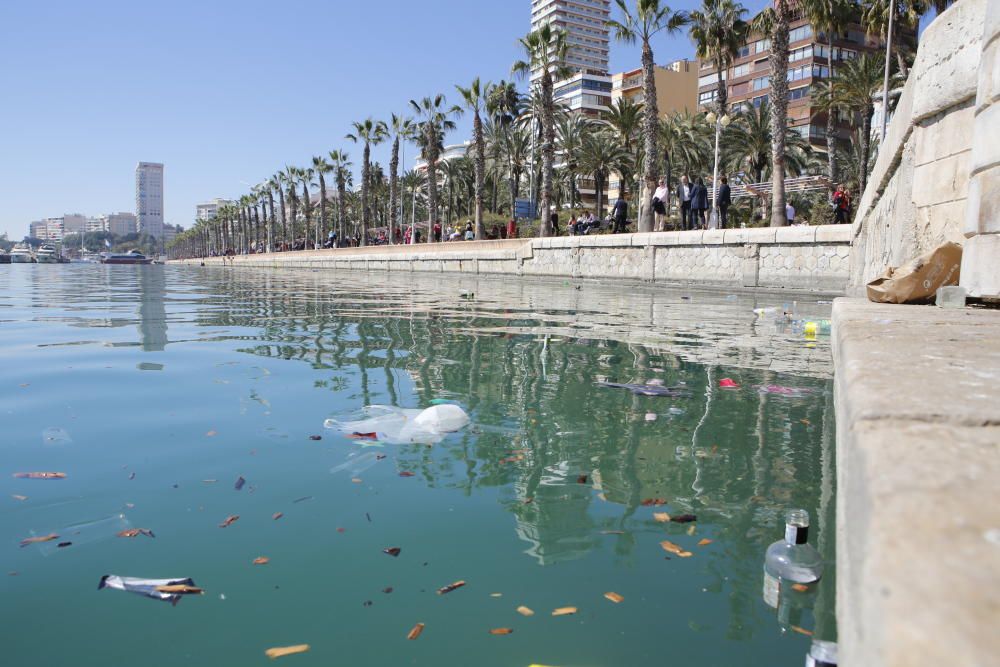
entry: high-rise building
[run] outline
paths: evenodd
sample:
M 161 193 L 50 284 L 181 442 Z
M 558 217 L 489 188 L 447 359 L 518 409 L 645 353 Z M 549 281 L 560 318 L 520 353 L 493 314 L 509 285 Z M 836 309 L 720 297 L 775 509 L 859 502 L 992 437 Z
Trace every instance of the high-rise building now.
M 555 82 L 553 95 L 555 99 L 570 109 L 588 115 L 596 115 L 607 110 L 611 103 L 612 82 L 609 73 L 609 30 L 606 23 L 610 18 L 610 0 L 532 0 L 531 30 L 536 30 L 546 24 L 563 31 L 567 34 L 568 48 L 565 63 L 574 73 L 569 78 Z M 541 70 L 532 71 L 531 81 L 535 82 L 541 75 Z
M 661 115 L 683 111 L 696 112 L 698 104 L 698 65 L 697 61 L 679 60 L 664 66 L 654 65 L 654 81 L 656 86 L 658 111 Z M 643 86 L 643 72 L 641 68 L 612 75 L 612 102 L 625 98 L 637 103 L 643 103 L 645 92 Z
M 196 220 L 211 220 L 217 217 L 219 209 L 232 203 L 231 200 L 217 198 L 207 202 L 196 204 Z
M 120 212 L 118 213 L 110 213 L 102 216 L 104 227 L 103 231 L 109 232 L 117 236 L 121 236 L 137 233 L 137 220 L 134 214 L 126 212 Z
M 160 163 L 141 162 L 137 165 L 135 174 L 136 182 L 136 207 L 137 227 L 139 232 L 158 238 L 162 237 L 164 220 L 163 205 L 163 175 L 164 165 Z
M 860 16 L 854 16 L 843 32 L 834 36 L 832 52 L 825 34 L 815 32 L 807 19 L 800 11 L 793 9 L 793 19 L 790 24 L 788 73 L 789 95 L 788 114 L 789 126 L 820 150 L 826 151 L 826 114 L 816 110 L 812 104 L 811 93 L 813 85 L 832 76 L 838 66 L 867 52 L 879 51 L 883 47 L 878 37 L 867 34 L 860 24 Z M 737 56 L 723 73 L 729 109 L 736 110 L 746 105 L 758 107 L 769 98 L 771 73 L 770 62 L 770 40 L 761 35 L 750 33 L 740 47 Z M 698 85 L 698 103 L 703 110 L 715 109 L 718 86 L 717 69 L 712 61 L 700 62 Z M 852 128 L 847 117 L 837 119 L 835 129 L 837 140 L 848 141 Z M 904 26 L 903 30 L 909 30 L 913 39 L 912 29 Z
M 31 222 L 29 226 L 29 233 L 31 237 L 51 242 L 61 242 L 65 233 L 63 216 L 56 218 L 49 218 Z

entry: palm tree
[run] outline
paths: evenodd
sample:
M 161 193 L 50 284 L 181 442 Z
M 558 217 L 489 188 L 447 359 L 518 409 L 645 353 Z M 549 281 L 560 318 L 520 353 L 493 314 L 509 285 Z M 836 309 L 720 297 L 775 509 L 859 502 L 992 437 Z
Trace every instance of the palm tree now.
M 604 121 L 617 133 L 619 141 L 626 153 L 630 155 L 635 155 L 635 141 L 640 129 L 644 122 L 643 105 L 637 104 L 631 100 L 623 97 L 613 104 L 604 116 Z M 621 175 L 621 191 L 624 192 L 630 188 L 634 171 L 628 167 Z
M 408 141 L 412 138 L 415 126 L 410 118 L 401 115 L 391 114 L 390 127 L 393 137 L 390 162 L 389 201 L 389 243 L 393 244 L 394 238 L 393 231 L 400 208 L 399 183 L 398 174 L 400 158 L 400 141 Z
M 551 205 L 555 147 L 553 77 L 561 79 L 569 75 L 570 71 L 565 62 L 568 46 L 566 33 L 545 24 L 519 41 L 526 54 L 526 60 L 516 61 L 512 67 L 512 72 L 521 76 L 526 76 L 533 71 L 540 72 L 542 111 L 541 115 L 542 151 L 542 175 L 541 200 L 539 209 L 541 217 L 539 235 L 544 238 L 552 233 L 549 211 Z
M 629 159 L 629 155 L 609 130 L 604 129 L 591 132 L 585 135 L 581 143 L 579 167 L 582 173 L 590 175 L 594 179 L 596 195 L 596 212 L 599 218 L 603 218 L 604 210 L 604 193 L 608 177 L 613 172 L 621 170 L 624 162 Z
M 475 189 L 474 194 L 474 217 L 475 239 L 480 240 L 485 237 L 485 229 L 483 221 L 483 186 L 485 178 L 485 169 L 486 153 L 481 114 L 485 109 L 491 86 L 488 82 L 482 87 L 478 77 L 466 88 L 456 86 L 466 108 L 473 113 L 473 136 Z
M 309 190 L 313 183 L 314 172 L 312 168 L 300 168 L 296 170 L 298 179 L 302 186 L 303 194 L 304 229 L 303 231 L 304 249 L 308 246 L 310 221 L 312 216 L 312 204 Z
M 643 86 L 644 116 L 643 129 L 644 151 L 644 189 L 640 202 L 639 233 L 652 231 L 654 219 L 652 207 L 644 204 L 651 200 L 659 176 L 658 159 L 658 111 L 653 52 L 649 41 L 660 32 L 675 33 L 688 21 L 684 12 L 674 12 L 659 0 L 636 0 L 636 12 L 630 12 L 624 0 L 616 0 L 622 14 L 622 20 L 607 23 L 618 40 L 630 44 L 641 41 L 641 58 L 643 73 Z
M 851 19 L 857 6 L 856 0 L 800 0 L 800 7 L 808 18 L 815 33 L 822 33 L 826 38 L 828 52 L 827 61 L 833 73 L 833 44 L 834 36 L 844 31 Z M 827 176 L 831 183 L 837 183 L 836 165 L 836 146 L 835 125 L 836 107 L 822 108 L 827 105 L 820 104 L 821 109 L 826 112 Z M 818 86 L 813 88 L 813 98 L 823 103 L 823 96 L 817 92 L 817 88 L 822 89 L 825 82 L 820 81 Z
M 915 55 L 916 45 L 914 36 L 909 35 L 902 39 L 898 29 L 898 25 L 917 26 L 921 16 L 929 11 L 932 7 L 940 14 L 951 2 L 935 0 L 863 0 L 861 22 L 870 34 L 878 35 L 887 41 L 890 17 L 892 13 L 892 37 L 895 44 L 887 44 L 888 53 L 895 51 L 898 72 L 905 81 L 909 72 L 909 63 Z M 890 13 L 890 6 L 894 4 L 893 11 Z
M 585 136 L 591 129 L 591 121 L 581 115 L 573 115 L 560 120 L 557 125 L 557 134 L 560 153 L 560 159 L 565 168 L 569 199 L 569 207 L 573 210 L 576 206 L 576 182 L 577 170 L 582 142 Z
M 370 117 L 362 121 L 353 123 L 354 132 L 345 136 L 354 143 L 364 143 L 361 181 L 361 233 L 360 244 L 363 248 L 367 243 L 367 236 L 370 218 L 369 202 L 370 152 L 371 146 L 381 143 L 386 137 L 388 131 L 384 121 L 375 121 Z
M 725 78 L 726 69 L 730 66 L 745 38 L 747 26 L 744 20 L 747 11 L 737 0 L 704 0 L 701 9 L 691 12 L 690 17 L 692 39 L 696 46 L 696 55 L 703 60 L 711 60 L 716 68 L 717 76 L 717 88 L 716 99 L 719 117 L 727 114 L 727 86 Z
M 416 221 L 417 211 L 417 203 L 420 185 L 424 182 L 423 176 L 415 170 L 410 170 L 403 173 L 400 181 L 404 195 L 409 190 L 411 207 L 410 209 L 411 243 L 415 242 L 415 237 L 412 233 Z M 404 196 L 402 208 L 405 214 L 405 205 L 406 201 Z
M 331 172 L 333 168 L 325 159 L 323 156 L 314 156 L 312 159 L 312 168 L 319 180 L 320 194 L 320 216 L 316 226 L 315 241 L 318 245 L 321 241 L 321 235 L 327 231 L 327 225 L 326 208 L 327 196 L 325 178 L 325 174 Z
M 785 210 L 786 201 L 784 184 L 785 174 L 784 160 L 787 123 L 788 90 L 789 26 L 795 0 L 774 0 L 772 5 L 753 18 L 752 31 L 767 35 L 770 39 L 770 91 L 772 140 L 771 160 L 772 164 L 772 193 L 771 226 L 776 227 L 788 225 Z
M 337 209 L 337 227 L 338 243 L 343 243 L 346 227 L 345 220 L 346 190 L 347 180 L 350 175 L 350 170 L 351 163 L 349 159 L 349 155 L 344 151 L 340 150 L 332 150 L 329 154 L 333 173 L 336 181 L 338 206 Z
M 295 227 L 297 219 L 297 209 L 298 197 L 295 187 L 297 183 L 297 171 L 295 167 L 286 166 L 282 176 L 282 181 L 287 191 L 289 214 L 285 222 L 285 238 L 286 242 L 290 243 L 294 242 L 295 234 Z
M 724 132 L 723 137 L 724 152 L 722 160 L 727 170 L 733 172 L 746 172 L 754 183 L 761 183 L 767 175 L 772 140 L 770 116 L 772 109 L 768 101 L 763 101 L 758 107 L 744 104 L 740 111 L 734 115 L 734 120 Z M 803 174 L 807 168 L 812 151 L 808 141 L 792 128 L 787 128 L 785 142 L 786 147 L 785 162 L 787 171 L 792 174 Z
M 443 139 L 446 132 L 454 128 L 455 124 L 449 117 L 455 113 L 455 108 L 447 109 L 445 95 L 439 94 L 434 97 L 426 97 L 418 103 L 415 99 L 410 101 L 411 106 L 418 115 L 424 119 L 420 124 L 421 135 L 420 142 L 424 159 L 426 163 L 426 179 L 428 194 L 428 243 L 433 241 L 432 227 L 437 221 L 437 164 L 443 145 Z
M 857 128 L 857 141 L 859 145 L 860 161 L 858 175 L 859 192 L 863 192 L 867 182 L 869 162 L 871 155 L 871 126 L 876 94 L 883 88 L 882 69 L 885 61 L 882 53 L 865 53 L 856 58 L 848 61 L 839 67 L 831 82 L 835 95 L 842 105 L 853 112 L 853 123 Z
M 265 182 L 266 191 L 268 198 L 270 210 L 270 215 L 267 226 L 267 253 L 274 252 L 275 246 L 275 228 L 276 218 L 274 196 L 274 191 L 277 190 L 281 196 L 283 205 L 283 195 L 281 195 L 281 189 L 280 184 L 275 176 L 273 176 Z
M 515 170 L 510 157 L 511 153 L 509 146 L 511 139 L 510 131 L 521 111 L 523 105 L 521 96 L 517 90 L 514 83 L 501 80 L 498 84 L 494 85 L 490 90 L 487 97 L 487 110 L 490 116 L 494 130 L 499 127 L 499 132 L 494 131 L 496 154 L 505 156 L 507 164 L 508 189 L 510 197 L 510 211 L 513 218 L 516 197 L 518 189 L 517 184 L 513 181 Z

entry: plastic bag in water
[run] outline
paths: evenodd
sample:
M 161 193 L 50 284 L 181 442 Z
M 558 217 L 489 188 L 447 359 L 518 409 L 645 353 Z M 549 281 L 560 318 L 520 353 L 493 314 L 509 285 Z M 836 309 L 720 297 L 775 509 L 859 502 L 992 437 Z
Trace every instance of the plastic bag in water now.
M 336 419 L 328 419 L 323 423 L 326 428 L 335 429 L 349 435 L 356 433 L 362 434 L 375 433 L 377 440 L 391 444 L 408 444 L 412 443 L 435 444 L 443 439 L 445 434 L 458 431 L 470 422 L 468 415 L 460 406 L 452 404 L 440 404 L 424 409 L 404 409 L 391 406 L 375 405 L 364 408 L 359 415 L 360 419 L 343 421 Z
M 104 575 L 99 582 L 98 590 L 109 588 L 130 592 L 154 599 L 171 602 L 175 606 L 183 595 L 196 594 L 203 594 L 202 590 L 196 587 L 195 582 L 190 578 L 156 579 L 149 579 L 111 575 Z
M 371 452 L 367 453 L 358 455 L 351 455 L 345 462 L 330 469 L 330 474 L 335 474 L 342 471 L 348 471 L 352 477 L 356 477 L 376 464 L 381 455 Z

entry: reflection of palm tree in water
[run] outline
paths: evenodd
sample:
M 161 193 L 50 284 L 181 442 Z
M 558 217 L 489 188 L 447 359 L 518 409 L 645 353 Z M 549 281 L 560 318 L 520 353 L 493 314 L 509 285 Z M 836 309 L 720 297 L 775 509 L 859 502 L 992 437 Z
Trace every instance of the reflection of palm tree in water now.
M 166 281 L 163 268 L 159 266 L 137 266 L 139 294 L 139 323 L 138 327 L 142 349 L 147 352 L 163 351 L 168 343 L 165 303 Z

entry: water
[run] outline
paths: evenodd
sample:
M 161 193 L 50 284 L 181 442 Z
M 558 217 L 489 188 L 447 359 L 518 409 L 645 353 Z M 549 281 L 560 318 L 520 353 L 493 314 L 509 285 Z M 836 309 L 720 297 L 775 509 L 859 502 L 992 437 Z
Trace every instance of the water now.
M 753 308 L 781 306 L 783 297 L 443 276 L 245 271 L 202 267 L 0 266 L 0 452 L 0 623 L 5 628 L 4 664 L 41 666 L 264 664 L 264 649 L 308 642 L 311 652 L 281 659 L 292 665 L 468 665 L 487 666 L 800 665 L 814 636 L 834 640 L 832 562 L 809 609 L 785 633 L 761 593 L 765 547 L 782 535 L 784 510 L 802 506 L 815 517 L 811 540 L 829 561 L 833 559 L 833 420 L 828 343 L 753 314 Z M 434 445 L 388 445 L 350 440 L 322 427 L 325 419 L 353 413 L 368 403 L 427 408 L 434 399 L 454 400 L 470 411 L 472 425 Z M 192 578 L 207 593 L 170 604 L 96 586 L 104 574 L 151 578 Z M 689 388 L 690 397 L 640 396 L 596 382 L 645 383 L 651 380 Z M 828 318 L 829 306 L 799 299 L 798 317 Z M 656 512 L 697 514 L 695 524 L 658 523 Z M 64 480 L 14 479 L 23 471 L 66 472 Z M 58 541 L 19 547 L 20 539 L 58 533 Z M 680 559 L 659 546 L 666 539 L 694 554 Z M 124 528 L 149 528 L 156 536 L 115 537 Z M 459 579 L 468 585 L 442 597 L 434 591 Z M 417 621 L 427 625 L 419 640 L 405 639 Z M 577 606 L 576 615 L 552 617 L 553 608 Z M 718 389 L 722 378 L 734 379 L 740 389 Z M 537 612 L 530 618 L 515 613 L 522 604 Z M 488 634 L 501 626 L 515 630 L 505 637 Z M 608 591 L 624 596 L 619 605 L 604 598 Z

